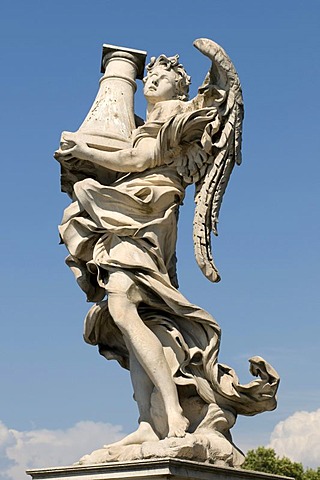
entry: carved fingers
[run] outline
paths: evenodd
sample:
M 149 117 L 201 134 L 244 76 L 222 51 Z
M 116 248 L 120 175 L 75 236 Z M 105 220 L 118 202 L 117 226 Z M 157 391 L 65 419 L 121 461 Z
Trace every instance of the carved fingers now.
M 67 163 L 71 161 L 76 158 L 82 160 L 89 160 L 90 156 L 90 149 L 86 143 L 80 137 L 75 134 L 71 132 L 63 132 L 60 144 L 60 148 L 54 153 L 54 157 L 60 162 Z

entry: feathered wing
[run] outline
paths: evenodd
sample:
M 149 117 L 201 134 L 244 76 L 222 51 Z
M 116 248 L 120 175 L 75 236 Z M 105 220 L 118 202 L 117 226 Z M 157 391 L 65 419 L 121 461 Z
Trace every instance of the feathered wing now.
M 212 61 L 212 66 L 203 85 L 199 90 L 199 94 L 207 97 L 210 103 L 210 90 L 223 92 L 222 100 L 217 107 L 220 124 L 218 132 L 211 122 L 205 127 L 201 141 L 201 145 L 209 156 L 205 173 L 196 183 L 194 227 L 193 231 L 194 239 L 195 257 L 200 268 L 207 278 L 214 282 L 220 281 L 220 277 L 212 256 L 211 241 L 211 231 L 217 236 L 217 227 L 220 208 L 225 191 L 234 165 L 241 163 L 241 147 L 242 123 L 244 111 L 240 81 L 236 71 L 230 59 L 222 48 L 211 40 L 199 39 L 194 42 L 195 47 Z
M 223 49 L 213 41 L 206 39 L 199 39 L 194 42 L 195 47 L 211 60 L 212 65 L 198 94 L 195 98 L 186 104 L 186 113 L 175 116 L 165 124 L 159 133 L 159 146 L 162 152 L 171 151 L 177 165 L 177 170 L 187 184 L 194 183 L 196 187 L 195 198 L 196 206 L 195 210 L 193 235 L 196 261 L 206 277 L 214 282 L 220 281 L 220 277 L 212 256 L 211 241 L 211 231 L 217 236 L 217 228 L 219 212 L 225 190 L 235 163 L 241 164 L 241 140 L 243 113 L 244 113 L 240 82 L 233 64 Z

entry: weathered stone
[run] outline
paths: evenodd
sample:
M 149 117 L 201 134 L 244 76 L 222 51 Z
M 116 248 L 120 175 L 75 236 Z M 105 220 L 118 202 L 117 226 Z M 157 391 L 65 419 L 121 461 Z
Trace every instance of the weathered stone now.
M 96 465 L 64 467 L 44 469 L 31 470 L 27 472 L 35 480 L 125 480 L 288 480 L 289 477 L 282 477 L 274 475 L 232 468 L 212 466 L 212 465 L 192 461 L 173 459 L 151 460 L 130 462 L 122 462 Z
M 221 201 L 234 165 L 241 162 L 241 134 L 243 107 L 240 82 L 232 62 L 220 46 L 208 39 L 195 40 L 195 47 L 210 59 L 211 67 L 196 97 L 188 101 L 190 78 L 176 56 L 151 58 L 144 81 L 144 94 L 147 101 L 147 118 L 144 125 L 135 125 L 133 101 L 136 76 L 142 76 L 144 53 L 105 45 L 103 65 L 105 71 L 97 98 L 85 121 L 76 133 L 63 132 L 60 149 L 54 154 L 63 167 L 62 188 L 70 194 L 74 202 L 66 209 L 60 228 L 61 237 L 70 253 L 67 262 L 89 301 L 95 302 L 86 317 L 84 336 L 86 342 L 99 347 L 100 353 L 108 359 L 114 358 L 125 368 L 130 369 L 134 392 L 140 413 L 139 428 L 119 442 L 105 446 L 80 460 L 81 464 L 168 457 L 209 462 L 217 465 L 240 466 L 244 456 L 233 444 L 230 432 L 238 414 L 252 415 L 275 408 L 279 377 L 273 368 L 260 357 L 250 359 L 251 374 L 261 377 L 245 386 L 240 384 L 234 371 L 229 367 L 218 363 L 220 329 L 214 318 L 207 312 L 188 301 L 178 290 L 175 257 L 178 213 L 187 186 L 194 183 L 196 187 L 194 225 L 195 256 L 199 266 L 208 279 L 216 283 L 220 278 L 211 253 L 211 230 L 215 233 Z

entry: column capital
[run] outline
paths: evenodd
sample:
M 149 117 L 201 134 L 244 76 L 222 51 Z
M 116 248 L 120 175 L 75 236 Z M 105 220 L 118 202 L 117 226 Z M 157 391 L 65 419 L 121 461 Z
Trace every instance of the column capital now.
M 137 74 L 136 78 L 142 79 L 144 75 L 144 70 L 147 53 L 146 51 L 139 50 L 107 44 L 104 44 L 102 49 L 101 72 L 102 73 L 106 72 L 105 71 L 107 61 L 112 58 L 121 58 L 126 59 L 133 62 L 136 66 L 137 70 Z

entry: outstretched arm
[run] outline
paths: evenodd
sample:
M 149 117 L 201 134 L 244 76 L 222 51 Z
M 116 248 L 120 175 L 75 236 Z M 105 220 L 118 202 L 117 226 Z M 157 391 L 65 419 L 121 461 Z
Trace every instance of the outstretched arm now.
M 130 172 L 139 172 L 155 166 L 155 150 L 156 140 L 152 138 L 146 138 L 140 141 L 137 147 L 114 151 L 104 151 L 89 147 L 80 137 L 75 134 L 65 132 L 61 148 L 55 152 L 55 158 L 62 163 L 67 163 L 73 159 L 78 159 L 90 162 L 114 171 L 127 173 Z

